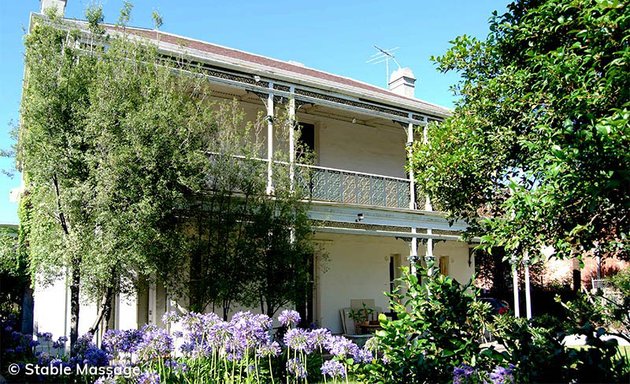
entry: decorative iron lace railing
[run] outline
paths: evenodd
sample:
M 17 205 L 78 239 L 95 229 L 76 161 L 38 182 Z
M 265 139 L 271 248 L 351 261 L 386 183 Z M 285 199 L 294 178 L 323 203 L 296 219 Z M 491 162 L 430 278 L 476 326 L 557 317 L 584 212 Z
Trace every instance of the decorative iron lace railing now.
M 397 208 L 408 208 L 410 199 L 409 186 L 409 180 L 400 178 L 315 166 L 296 164 L 295 180 L 296 187 L 301 189 L 304 194 L 314 200 Z
M 295 188 L 300 190 L 304 196 L 312 200 L 395 208 L 409 208 L 410 195 L 409 190 L 410 183 L 408 179 L 324 167 L 301 164 L 296 163 L 294 176 Z M 275 161 L 275 171 L 289 172 L 289 162 Z M 240 162 L 244 161 L 265 162 L 269 160 L 258 158 L 251 158 L 247 160 L 244 156 L 232 155 L 231 157 Z M 259 168 L 257 172 L 263 171 L 267 166 Z M 216 154 L 208 154 L 212 157 L 218 158 Z M 423 206 L 423 202 L 418 206 Z

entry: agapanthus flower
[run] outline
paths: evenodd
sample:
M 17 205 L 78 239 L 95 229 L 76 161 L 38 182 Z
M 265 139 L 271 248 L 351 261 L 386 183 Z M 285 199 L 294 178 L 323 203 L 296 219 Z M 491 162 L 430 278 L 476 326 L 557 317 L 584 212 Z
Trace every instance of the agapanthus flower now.
M 50 354 L 46 352 L 43 352 L 39 354 L 38 359 L 38 365 L 42 366 L 47 365 L 49 364 L 52 358 L 51 358 Z
M 346 370 L 343 364 L 338 361 L 334 360 L 329 360 L 324 362 L 321 368 L 322 375 L 331 377 L 332 378 L 346 378 Z
M 160 357 L 168 356 L 173 351 L 173 342 L 171 337 L 166 330 L 158 328 L 154 326 L 146 326 L 142 328 L 144 332 L 142 340 L 138 345 L 136 349 L 136 352 L 139 358 L 144 361 L 154 360 Z
M 160 382 L 160 377 L 158 373 L 154 372 L 143 372 L 138 378 L 137 380 L 137 384 L 159 384 Z
M 352 356 L 354 361 L 357 363 L 365 362 L 366 363 L 372 362 L 374 358 L 372 352 L 364 347 L 365 348 L 357 348 L 353 351 L 353 355 Z
M 319 350 L 323 349 L 331 336 L 330 330 L 323 328 L 318 328 L 320 329 L 315 329 L 309 332 L 308 336 L 309 340 L 309 344 L 312 350 Z
M 39 340 L 39 338 L 43 339 L 41 340 L 46 342 L 48 341 L 51 341 L 53 336 L 52 333 L 48 332 L 42 332 L 44 333 L 37 332 L 36 334 Z
M 96 345 L 92 342 L 93 336 L 91 333 L 86 333 L 78 338 L 75 344 L 74 348 L 75 356 L 83 356 L 86 351 L 91 348 L 97 348 Z
M 68 338 L 64 336 L 62 336 L 52 343 L 52 348 L 59 349 L 60 349 L 64 348 Z
M 332 355 L 341 357 L 352 356 L 357 355 L 359 347 L 354 343 L 350 340 L 342 336 L 333 336 L 328 339 L 326 347 Z
M 295 326 L 300 323 L 301 319 L 300 315 L 297 311 L 293 310 L 283 310 L 279 316 L 278 317 L 279 322 L 284 326 L 289 327 Z
M 239 345 L 242 350 L 251 349 L 258 345 L 266 343 L 271 340 L 270 332 L 272 323 L 270 319 L 264 315 L 254 315 L 249 312 L 237 312 L 229 323 L 232 339 L 230 344 Z
M 302 378 L 302 379 L 307 377 L 307 373 L 306 369 L 303 364 L 299 358 L 292 358 L 294 359 L 289 359 L 286 364 L 287 371 L 290 375 L 295 377 Z
M 506 367 L 497 366 L 490 375 L 490 380 L 491 378 L 493 384 L 511 384 L 515 383 L 515 379 L 513 375 L 514 367 L 513 363 L 508 365 L 510 366 Z
M 256 355 L 259 357 L 276 357 L 280 355 L 281 351 L 281 349 L 280 345 L 276 342 L 272 342 L 270 343 L 258 346 L 256 350 Z
M 102 344 L 108 352 L 115 355 L 118 353 L 131 353 L 135 352 L 139 343 L 143 340 L 144 334 L 142 330 L 133 329 L 124 331 L 114 330 L 108 330 L 104 335 Z
M 296 350 L 300 351 L 304 351 L 310 353 L 311 349 L 309 343 L 309 336 L 307 331 L 302 329 L 297 328 L 293 328 L 288 330 L 284 336 L 284 342 L 287 347 Z
M 171 368 L 176 374 L 188 372 L 188 367 L 186 363 L 179 363 L 178 361 L 169 359 L 169 360 L 164 361 L 164 366 L 167 367 Z
M 475 372 L 474 368 L 465 364 L 463 364 L 453 369 L 453 384 L 464 384 L 470 382 L 472 374 Z
M 95 347 L 88 348 L 83 355 L 83 363 L 89 366 L 95 366 L 100 367 L 109 365 L 109 359 L 107 354 L 105 351 L 94 346 Z

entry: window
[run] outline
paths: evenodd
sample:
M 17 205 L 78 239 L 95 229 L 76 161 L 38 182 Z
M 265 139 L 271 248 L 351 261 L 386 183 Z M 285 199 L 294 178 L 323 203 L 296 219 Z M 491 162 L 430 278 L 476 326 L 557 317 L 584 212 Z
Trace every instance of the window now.
M 401 271 L 401 254 L 394 254 L 390 256 L 389 269 L 389 276 L 390 294 L 396 290 L 398 283 L 396 280 L 400 278 L 402 274 Z
M 449 256 L 441 256 L 439 259 L 439 270 L 442 275 L 448 275 L 449 273 L 449 263 L 450 259 Z

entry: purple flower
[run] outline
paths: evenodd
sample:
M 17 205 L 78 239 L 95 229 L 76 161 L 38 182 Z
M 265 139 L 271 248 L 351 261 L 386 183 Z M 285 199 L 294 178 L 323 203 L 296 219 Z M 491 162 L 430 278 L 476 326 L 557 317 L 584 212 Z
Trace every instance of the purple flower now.
M 465 364 L 463 364 L 458 367 L 454 368 L 453 375 L 453 384 L 462 384 L 470 382 L 472 374 L 475 372 L 474 368 Z
M 144 372 L 138 377 L 137 384 L 159 384 L 160 382 L 160 376 L 155 372 Z
M 256 351 L 256 355 L 259 357 L 275 357 L 279 356 L 281 352 L 281 348 L 279 344 L 277 342 L 273 342 L 263 345 L 259 346 Z
M 292 328 L 287 331 L 283 339 L 288 348 L 309 353 L 312 351 L 309 345 L 309 336 L 307 331 L 302 329 L 296 328 Z
M 281 312 L 281 313 L 278 317 L 279 322 L 284 326 L 289 327 L 297 325 L 301 320 L 300 314 L 297 311 L 293 310 L 285 310 Z
M 143 361 L 148 361 L 167 356 L 173 351 L 173 342 L 171 337 L 166 330 L 158 328 L 154 326 L 145 326 L 143 329 L 143 335 L 142 339 L 138 344 L 136 350 L 139 359 Z
M 356 356 L 358 353 L 359 347 L 350 340 L 342 336 L 331 336 L 328 341 L 326 347 L 331 354 L 335 356 L 343 357 L 350 356 Z
M 188 371 L 188 366 L 184 363 L 179 363 L 178 361 L 174 360 L 166 360 L 164 363 L 165 367 L 168 367 L 172 369 L 176 374 L 183 373 L 184 373 Z
M 293 359 L 289 359 L 286 364 L 287 372 L 291 375 L 298 378 L 306 378 L 307 376 L 307 372 L 304 366 L 299 358 L 295 358 Z
M 509 364 L 508 367 L 497 366 L 490 375 L 490 380 L 491 378 L 493 384 L 511 384 L 515 383 L 515 379 L 513 375 L 514 367 L 516 367 L 512 364 Z
M 138 344 L 142 341 L 144 334 L 141 330 L 132 329 L 132 330 L 121 331 L 117 330 L 108 330 L 104 335 L 102 343 L 106 351 L 114 355 L 122 352 L 127 353 L 132 353 L 136 351 Z
M 109 359 L 107 354 L 104 350 L 94 347 L 87 348 L 83 356 L 83 363 L 89 366 L 93 366 L 100 367 L 109 365 Z
M 308 336 L 309 338 L 309 344 L 312 350 L 322 350 L 325 346 L 331 336 L 330 330 L 323 328 L 318 328 L 320 329 L 315 329 L 310 332 Z
M 346 370 L 343 364 L 338 361 L 334 360 L 330 360 L 325 362 L 324 362 L 321 368 L 322 375 L 331 377 L 332 378 L 346 378 Z
M 353 360 L 357 363 L 365 362 L 366 363 L 371 363 L 374 358 L 374 357 L 371 351 L 364 347 L 365 348 L 357 348 L 353 353 Z
M 40 337 L 43 341 L 48 342 L 46 341 L 51 341 L 53 336 L 52 333 L 48 332 L 44 332 L 44 333 L 37 332 L 36 334 L 39 339 Z
M 51 356 L 46 352 L 42 352 L 38 357 L 38 365 L 42 366 L 47 365 L 49 364 L 51 360 Z
M 75 355 L 78 356 L 83 356 L 86 351 L 91 348 L 96 348 L 96 346 L 92 341 L 93 335 L 90 333 L 86 333 L 78 338 L 76 342 L 74 347 Z

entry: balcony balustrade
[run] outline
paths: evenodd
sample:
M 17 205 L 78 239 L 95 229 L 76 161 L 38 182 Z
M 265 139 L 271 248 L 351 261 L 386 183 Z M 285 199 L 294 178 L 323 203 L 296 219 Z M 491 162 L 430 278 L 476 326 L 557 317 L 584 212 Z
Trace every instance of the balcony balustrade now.
M 295 174 L 296 186 L 307 196 L 316 201 L 324 201 L 394 208 L 409 208 L 410 195 L 409 190 L 409 180 L 405 179 L 345 170 L 324 167 L 296 164 L 296 170 Z
M 410 183 L 408 179 L 372 174 L 319 166 L 301 164 L 295 163 L 294 179 L 295 188 L 302 192 L 304 196 L 314 201 L 320 201 L 394 208 L 409 209 L 410 195 L 409 187 Z M 288 172 L 289 163 L 280 161 L 274 161 L 276 171 Z M 267 160 L 258 158 L 253 159 L 240 156 L 231 156 L 238 161 L 244 161 L 267 162 Z M 266 166 L 258 168 L 260 172 L 266 170 Z M 419 202 L 424 198 L 416 194 Z M 209 156 L 217 156 L 215 153 Z

